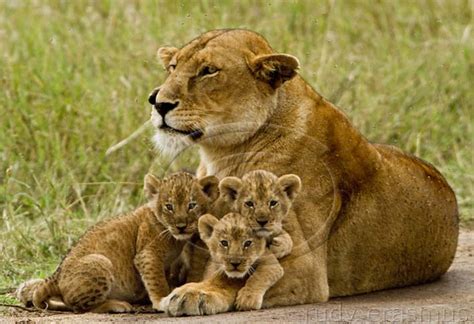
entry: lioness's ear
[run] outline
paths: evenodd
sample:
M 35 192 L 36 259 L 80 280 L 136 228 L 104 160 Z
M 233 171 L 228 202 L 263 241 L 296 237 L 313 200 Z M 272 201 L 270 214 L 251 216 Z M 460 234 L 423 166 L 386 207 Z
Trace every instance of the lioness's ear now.
M 288 174 L 280 177 L 278 180 L 279 185 L 281 186 L 283 190 L 289 198 L 291 200 L 293 200 L 297 195 L 300 191 L 301 187 L 301 179 L 296 175 L 292 174 Z
M 145 195 L 147 199 L 151 199 L 157 194 L 158 194 L 161 181 L 155 177 L 155 176 L 151 174 L 147 174 L 144 179 L 144 187 Z
M 207 176 L 200 179 L 199 178 L 199 183 L 201 186 L 201 190 L 213 201 L 214 201 L 218 198 L 219 194 L 219 187 L 218 189 L 219 182 L 218 178 L 214 176 Z
M 295 76 L 299 67 L 299 62 L 297 58 L 291 55 L 285 54 L 271 54 L 267 55 L 259 55 L 252 59 L 249 63 L 250 68 L 257 78 L 267 82 L 275 89 L 282 85 L 282 84 Z
M 177 53 L 179 49 L 174 47 L 162 47 L 158 49 L 157 54 L 157 55 L 160 59 L 164 68 L 168 68 L 168 66 L 173 56 Z
M 221 196 L 222 196 L 229 200 L 234 201 L 237 199 L 237 196 L 242 186 L 242 180 L 236 177 L 226 177 L 221 180 L 219 184 L 219 189 Z
M 210 239 L 212 235 L 213 229 L 218 220 L 217 218 L 210 214 L 206 214 L 202 216 L 201 216 L 198 221 L 198 227 L 200 238 L 205 242 Z

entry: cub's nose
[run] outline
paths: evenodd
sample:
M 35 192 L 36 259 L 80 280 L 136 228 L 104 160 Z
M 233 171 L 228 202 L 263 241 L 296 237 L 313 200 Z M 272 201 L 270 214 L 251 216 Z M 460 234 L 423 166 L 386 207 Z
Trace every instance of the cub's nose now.
M 229 263 L 233 266 L 234 270 L 238 269 L 238 268 L 241 263 L 240 261 L 232 261 Z
M 164 118 L 167 113 L 175 108 L 179 105 L 179 101 L 177 101 L 173 103 L 169 102 L 159 102 L 154 104 L 155 108 L 160 115 Z
M 160 90 L 159 86 L 158 88 L 155 88 L 150 94 L 148 98 L 148 101 L 151 105 L 155 105 L 156 103 L 156 97 L 158 93 Z
M 177 224 L 176 227 L 179 232 L 180 233 L 184 233 L 185 230 L 187 225 L 185 224 Z
M 260 224 L 261 227 L 264 227 L 268 222 L 268 220 L 257 220 L 257 223 Z

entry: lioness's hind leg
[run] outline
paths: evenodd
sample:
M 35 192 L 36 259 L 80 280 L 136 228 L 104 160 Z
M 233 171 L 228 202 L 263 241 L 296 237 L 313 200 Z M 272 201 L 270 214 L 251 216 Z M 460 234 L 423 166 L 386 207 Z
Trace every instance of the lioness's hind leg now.
M 102 304 L 92 309 L 91 312 L 98 313 L 120 313 L 131 312 L 133 309 L 132 305 L 127 302 L 118 300 L 110 299 L 108 300 L 107 300 Z
M 90 254 L 79 259 L 73 260 L 63 267 L 59 283 L 59 287 L 62 293 L 64 303 L 76 311 L 88 311 L 96 308 L 102 305 L 107 301 L 113 285 L 114 280 L 112 263 L 109 259 L 102 255 L 98 254 Z

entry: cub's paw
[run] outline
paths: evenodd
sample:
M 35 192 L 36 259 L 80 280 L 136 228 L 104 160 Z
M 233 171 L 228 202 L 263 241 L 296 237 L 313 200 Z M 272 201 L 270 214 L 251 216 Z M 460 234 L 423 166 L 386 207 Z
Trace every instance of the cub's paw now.
M 270 247 L 270 251 L 274 254 L 277 259 L 279 259 L 291 253 L 292 246 L 289 245 L 285 239 L 279 237 L 275 237 L 272 241 Z
M 258 293 L 249 289 L 246 289 L 244 286 L 238 293 L 236 301 L 236 305 L 235 305 L 237 310 L 245 311 L 246 310 L 256 310 L 261 309 L 263 301 L 263 294 Z
M 167 314 L 172 316 L 195 315 L 208 315 L 220 313 L 228 311 L 232 305 L 228 305 L 225 301 L 225 299 L 216 292 L 208 291 L 203 286 L 198 283 L 191 283 L 175 289 L 170 295 L 166 297 L 163 306 L 165 306 Z

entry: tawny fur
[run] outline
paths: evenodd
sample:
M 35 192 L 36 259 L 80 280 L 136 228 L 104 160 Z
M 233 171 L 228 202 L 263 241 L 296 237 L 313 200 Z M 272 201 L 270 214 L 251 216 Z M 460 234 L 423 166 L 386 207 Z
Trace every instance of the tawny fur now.
M 170 291 L 165 274 L 165 260 L 172 249 L 183 244 L 198 233 L 197 223 L 199 216 L 206 212 L 218 195 L 217 180 L 214 176 L 198 179 L 186 173 L 178 173 L 159 180 L 149 174 L 145 178 L 145 191 L 149 200 L 147 204 L 127 215 L 103 221 L 89 230 L 70 251 L 52 276 L 44 280 L 29 280 L 18 289 L 17 296 L 26 306 L 32 303 L 35 307 L 54 309 L 55 304 L 50 302 L 52 298 L 59 298 L 67 308 L 74 311 L 111 312 L 127 312 L 132 310 L 130 303 L 136 303 L 149 298 L 155 309 L 161 310 L 159 303 Z
M 193 315 L 214 314 L 228 311 L 235 308 L 241 310 L 260 309 L 265 292 L 283 276 L 283 269 L 274 255 L 266 247 L 266 239 L 258 235 L 246 217 L 236 213 L 229 213 L 219 220 L 211 214 L 204 215 L 199 220 L 199 235 L 208 247 L 211 255 L 211 263 L 216 270 L 202 282 L 189 284 L 185 286 L 195 288 L 199 295 L 192 294 L 180 297 L 182 290 L 179 286 L 171 294 L 164 299 L 163 305 L 171 315 L 181 315 L 178 304 L 190 304 L 192 308 L 188 308 L 186 314 Z M 223 287 L 226 291 L 220 291 Z
M 257 170 L 246 173 L 241 179 L 234 177 L 227 177 L 221 180 L 219 184 L 220 196 L 218 202 L 228 205 L 224 209 L 228 208 L 233 211 L 239 213 L 248 219 L 249 223 L 259 236 L 265 237 L 268 245 L 272 253 L 279 259 L 284 257 L 291 252 L 293 245 L 291 238 L 282 226 L 291 208 L 292 202 L 301 189 L 301 181 L 299 177 L 292 174 L 284 175 L 279 178 L 273 173 L 263 170 Z
M 432 165 L 390 146 L 369 143 L 354 127 L 343 113 L 320 95 L 297 73 L 298 61 L 290 55 L 282 56 L 274 51 L 262 36 L 248 30 L 217 30 L 203 34 L 181 48 L 160 49 L 161 60 L 168 69 L 169 76 L 151 97 L 151 102 L 179 102 L 166 116 L 167 129 L 157 129 L 157 144 L 170 154 L 191 143 L 199 144 L 201 160 L 198 175 L 234 176 L 239 177 L 252 170 L 263 169 L 279 175 L 294 173 L 301 177 L 303 189 L 288 216 L 284 229 L 291 235 L 294 245 L 291 255 L 281 260 L 286 275 L 265 294 L 264 307 L 326 301 L 331 296 L 351 295 L 433 281 L 446 272 L 453 260 L 458 238 L 458 210 L 454 192 L 440 173 Z M 185 314 L 196 307 L 191 302 L 177 306 L 172 304 L 176 314 Z M 157 128 L 163 125 L 163 119 L 153 107 L 152 122 Z M 195 286 L 183 286 L 180 294 L 198 295 Z M 202 75 L 205 66 L 218 68 L 218 72 L 211 75 Z M 209 288 L 225 295 L 231 288 Z M 182 131 L 200 135 L 187 136 Z M 210 296 L 206 303 L 217 301 Z M 211 309 L 213 305 L 206 305 L 202 309 Z

